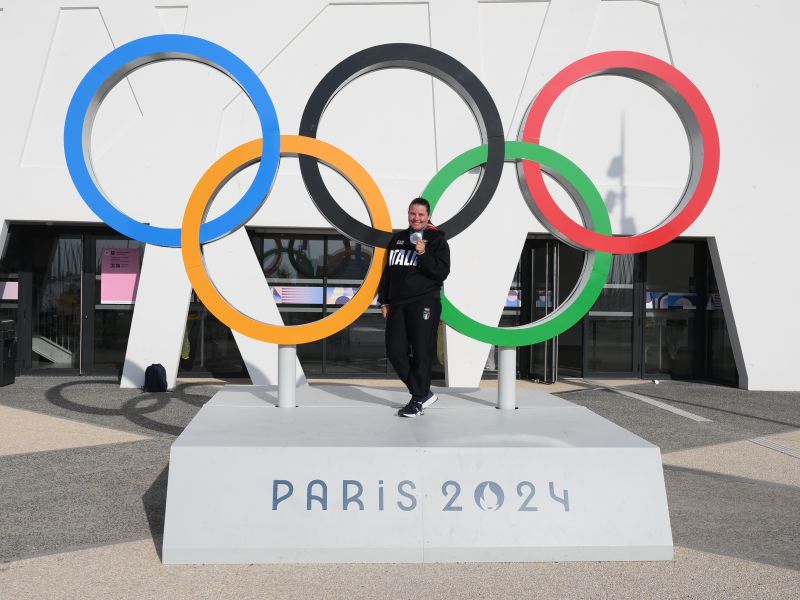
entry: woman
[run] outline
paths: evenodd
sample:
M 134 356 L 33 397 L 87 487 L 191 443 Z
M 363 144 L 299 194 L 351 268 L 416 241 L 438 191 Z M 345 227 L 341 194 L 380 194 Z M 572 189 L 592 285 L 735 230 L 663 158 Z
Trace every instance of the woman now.
M 424 410 L 439 398 L 430 391 L 432 363 L 436 353 L 437 331 L 441 312 L 440 289 L 450 270 L 449 248 L 444 233 L 430 223 L 430 206 L 427 200 L 417 197 L 410 204 L 408 210 L 409 228 L 394 234 L 388 247 L 389 255 L 381 283 L 378 298 L 386 325 L 386 345 L 387 355 L 393 367 L 411 394 L 411 400 L 397 413 L 402 417 L 415 417 L 424 414 Z

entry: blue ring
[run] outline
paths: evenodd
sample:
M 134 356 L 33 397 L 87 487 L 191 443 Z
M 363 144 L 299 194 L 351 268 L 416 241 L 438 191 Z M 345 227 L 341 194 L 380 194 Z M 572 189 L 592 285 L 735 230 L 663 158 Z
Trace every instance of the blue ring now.
M 91 130 L 98 107 L 112 87 L 136 69 L 153 62 L 174 59 L 190 60 L 206 64 L 224 73 L 238 84 L 254 105 L 260 122 L 263 141 L 262 156 L 253 182 L 239 201 L 225 213 L 201 227 L 201 243 L 206 243 L 227 235 L 245 224 L 261 206 L 269 193 L 277 174 L 280 157 L 280 133 L 276 111 L 268 92 L 259 78 L 241 59 L 221 46 L 200 38 L 183 35 L 168 34 L 144 37 L 123 45 L 106 55 L 88 72 L 76 89 L 67 112 L 64 133 L 64 147 L 67 166 L 74 185 L 85 202 L 98 217 L 114 229 L 130 238 L 146 243 L 169 247 L 181 247 L 181 229 L 158 227 L 139 222 L 119 210 L 103 194 L 94 176 L 90 150 Z

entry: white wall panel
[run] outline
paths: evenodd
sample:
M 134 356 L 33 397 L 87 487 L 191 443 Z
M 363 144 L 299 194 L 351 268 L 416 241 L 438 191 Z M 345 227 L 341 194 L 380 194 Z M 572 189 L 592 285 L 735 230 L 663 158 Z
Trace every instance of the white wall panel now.
M 188 6 L 158 6 L 156 9 L 158 16 L 161 21 L 164 33 L 173 34 L 181 34 L 185 33 L 186 22 L 188 13 Z
M 774 308 L 800 292 L 789 271 L 792 231 L 799 212 L 792 181 L 800 123 L 794 116 L 800 92 L 791 75 L 800 46 L 794 31 L 800 9 L 794 2 L 727 2 L 556 0 L 549 2 L 486 2 L 446 0 L 331 4 L 325 0 L 256 4 L 246 1 L 190 0 L 167 7 L 141 1 L 60 4 L 54 0 L 5 0 L 0 7 L 0 129 L 4 137 L 0 149 L 0 232 L 6 221 L 98 222 L 74 191 L 65 168 L 60 143 L 65 108 L 80 75 L 113 46 L 147 35 L 176 31 L 208 38 L 229 48 L 259 73 L 274 99 L 284 133 L 295 133 L 305 102 L 322 75 L 343 58 L 370 45 L 398 41 L 431 45 L 453 55 L 480 76 L 496 99 L 508 136 L 514 138 L 529 102 L 548 79 L 567 64 L 591 52 L 613 49 L 639 50 L 670 60 L 697 84 L 710 103 L 720 130 L 722 161 L 718 185 L 706 211 L 686 234 L 714 238 L 711 249 L 725 284 L 723 297 L 743 385 L 756 389 L 800 389 L 792 374 L 799 325 Z M 106 191 L 121 208 L 141 220 L 173 226 L 179 222 L 187 196 L 208 164 L 237 144 L 260 135 L 254 111 L 239 90 L 223 76 L 201 65 L 159 64 L 137 71 L 110 94 L 99 113 L 93 139 L 99 177 Z M 543 141 L 573 159 L 588 172 L 605 196 L 616 232 L 631 233 L 651 227 L 666 213 L 685 180 L 688 154 L 685 136 L 667 103 L 640 83 L 605 77 L 577 84 L 556 103 L 545 125 Z M 424 75 L 396 70 L 371 74 L 344 89 L 326 113 L 319 135 L 348 151 L 374 175 L 387 198 L 395 226 L 402 226 L 407 202 L 447 160 L 479 143 L 478 133 L 470 113 L 452 90 Z M 491 323 L 499 318 L 502 299 L 527 232 L 543 230 L 526 211 L 512 174 L 506 174 L 493 204 L 475 224 L 452 242 L 455 261 L 446 292 L 471 315 Z M 330 228 L 306 195 L 294 158 L 284 159 L 273 195 L 251 223 L 260 226 Z M 478 382 L 488 347 L 448 332 L 449 383 L 464 386 Z M 435 220 L 444 221 L 460 207 L 476 176 L 466 174 L 444 198 Z M 361 220 L 368 218 L 355 193 L 335 174 L 326 179 L 345 207 Z M 177 253 L 163 261 L 146 261 L 157 285 L 180 271 Z M 238 199 L 251 174 L 245 173 L 226 186 L 214 211 Z M 151 319 L 135 318 L 144 338 L 171 348 L 176 342 L 165 331 L 152 338 Z M 487 231 L 504 234 L 488 251 L 484 249 Z M 487 291 L 482 302 L 475 301 L 475 278 Z
M 321 122 L 318 137 L 343 149 L 361 163 L 377 181 L 390 204 L 394 226 L 401 227 L 405 224 L 406 201 L 416 196 L 436 169 L 430 76 L 406 70 L 393 69 L 368 75 L 346 86 L 329 105 Z M 264 70 L 263 78 L 276 103 L 282 132 L 297 135 L 301 114 L 310 95 L 322 77 L 341 60 L 362 49 L 383 43 L 404 42 L 429 45 L 428 11 L 425 4 L 329 6 L 314 18 Z M 251 222 L 255 225 L 329 227 L 306 194 L 295 158 L 282 160 L 279 181 L 265 206 Z M 243 130 L 252 131 L 256 125 L 256 116 L 245 97 L 240 96 L 226 109 L 221 138 L 226 149 L 253 138 L 253 133 L 243 134 Z M 343 183 L 329 177 L 328 182 L 340 192 L 343 208 L 366 223 L 367 214 L 360 201 Z M 303 212 L 303 224 L 297 221 L 298 210 Z M 242 176 L 241 185 L 249 184 L 250 178 Z M 237 194 L 226 196 L 234 201 Z
M 46 64 L 22 158 L 21 167 L 63 168 L 64 159 L 63 146 L 64 117 L 71 96 L 88 67 L 112 50 L 114 46 L 99 10 L 95 8 L 80 9 L 60 9 L 49 50 Z M 112 117 L 99 124 L 94 133 L 94 148 L 97 156 L 102 155 L 112 142 L 141 116 L 129 85 L 124 83 L 105 99 L 104 108 Z M 82 40 L 81 44 L 75 44 L 76 39 Z
M 544 230 L 531 215 L 521 197 L 512 169 L 506 168 L 498 191 L 491 204 L 476 222 L 462 234 L 450 242 L 454 259 L 450 277 L 444 286 L 448 297 L 471 317 L 485 323 L 495 324 L 499 322 L 507 293 L 528 232 Z M 584 55 L 586 42 L 594 22 L 598 3 L 594 0 L 563 0 L 549 3 L 542 28 L 528 69 L 522 84 L 521 99 L 522 110 L 517 110 L 512 114 L 500 113 L 504 123 L 511 121 L 511 132 L 516 132 L 530 102 L 541 87 L 555 72 L 570 62 Z M 461 387 L 478 386 L 490 346 L 467 337 L 446 327 L 447 357 L 447 378 L 450 385 Z M 485 47 L 493 46 L 494 40 L 505 37 L 503 29 L 486 32 Z M 550 125 L 557 128 L 563 118 L 563 110 L 557 108 L 550 116 Z M 514 11 L 517 7 L 499 4 L 493 9 L 500 15 L 507 9 Z M 506 17 L 509 21 L 515 16 L 513 12 Z
M 800 89 L 793 75 L 800 46 L 795 30 L 800 18 L 800 5 L 792 2 L 742 3 L 733 4 L 722 2 L 684 3 L 671 0 L 660 3 L 676 65 L 699 85 L 714 112 L 720 132 L 721 154 L 720 176 L 710 204 L 688 233 L 716 237 L 719 261 L 730 305 L 725 317 L 734 316 L 736 331 L 731 335 L 741 343 L 737 362 L 743 386 L 752 389 L 800 389 L 796 376 L 796 341 L 800 335 L 800 324 L 785 307 L 786 302 L 800 294 L 800 283 L 794 273 L 794 229 L 800 213 L 793 177 L 798 158 L 797 140 L 800 136 L 800 121 L 796 116 L 800 98 Z
M 658 93 L 639 82 L 605 75 L 574 84 L 558 101 L 566 103 L 566 124 L 556 136 L 545 127 L 542 141 L 568 156 L 584 169 L 602 192 L 611 216 L 613 232 L 623 234 L 641 233 L 657 225 L 677 203 L 689 173 L 689 152 L 686 135 L 677 114 Z M 617 0 L 600 3 L 596 21 L 587 48 L 586 54 L 622 49 L 643 52 L 670 63 L 669 50 L 657 5 L 637 0 Z
M 532 64 L 550 2 L 546 0 L 522 0 L 509 2 L 483 2 L 479 4 L 479 16 L 482 80 L 490 91 L 503 119 L 507 139 L 515 139 L 517 131 L 510 128 L 515 116 L 526 109 L 530 101 L 523 91 L 524 82 Z

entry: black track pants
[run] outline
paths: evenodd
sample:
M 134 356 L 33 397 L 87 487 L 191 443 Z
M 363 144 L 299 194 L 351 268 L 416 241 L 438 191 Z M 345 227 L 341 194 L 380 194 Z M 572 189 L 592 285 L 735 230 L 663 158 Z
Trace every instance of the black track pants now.
M 386 323 L 386 349 L 388 358 L 400 378 L 407 387 L 413 398 L 420 400 L 426 397 L 430 390 L 432 366 L 436 353 L 437 332 L 441 313 L 441 303 L 439 297 L 431 297 L 404 304 L 390 305 Z

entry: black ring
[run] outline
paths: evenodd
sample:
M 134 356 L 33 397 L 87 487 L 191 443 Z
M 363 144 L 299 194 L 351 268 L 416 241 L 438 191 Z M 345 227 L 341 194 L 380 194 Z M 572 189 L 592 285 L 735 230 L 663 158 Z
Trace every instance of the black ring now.
M 477 219 L 489 203 L 499 183 L 504 164 L 505 138 L 498 110 L 488 91 L 482 83 L 469 69 L 449 55 L 429 47 L 415 44 L 396 43 L 376 46 L 358 52 L 345 59 L 328 72 L 312 93 L 302 114 L 299 135 L 315 138 L 322 115 L 334 96 L 346 85 L 364 74 L 387 68 L 408 68 L 424 72 L 441 80 L 458 93 L 471 110 L 480 130 L 482 143 L 488 145 L 488 156 L 475 188 L 470 197 L 458 213 L 439 226 L 451 238 L 459 234 Z M 302 177 L 308 192 L 320 212 L 330 224 L 347 237 L 359 242 L 376 247 L 388 247 L 392 234 L 363 224 L 342 209 L 329 192 L 322 178 L 317 159 L 300 154 L 299 161 Z
M 289 261 L 298 273 L 308 279 L 312 279 L 316 277 L 314 270 L 313 264 L 303 249 L 296 251 L 294 247 L 297 240 L 291 238 L 287 250 Z M 303 242 L 308 240 L 299 240 Z M 301 266 L 304 260 L 305 264 Z

